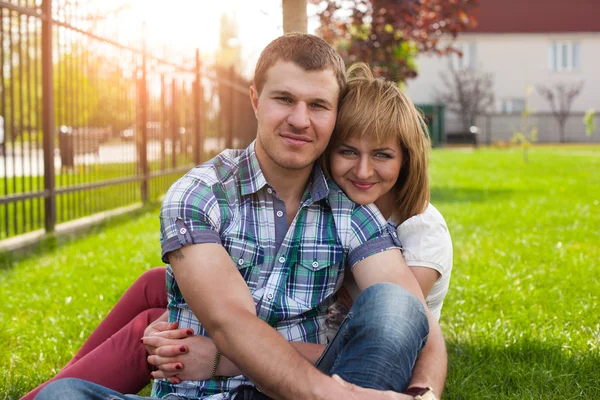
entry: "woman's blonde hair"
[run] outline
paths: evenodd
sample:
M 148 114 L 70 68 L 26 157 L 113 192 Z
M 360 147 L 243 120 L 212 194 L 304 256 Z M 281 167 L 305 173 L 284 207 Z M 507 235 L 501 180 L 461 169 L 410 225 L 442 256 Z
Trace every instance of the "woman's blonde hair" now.
M 430 199 L 430 192 L 428 172 L 428 159 L 431 146 L 427 126 L 421 114 L 410 100 L 395 83 L 379 78 L 374 78 L 368 66 L 363 63 L 355 63 L 347 71 L 348 78 L 346 92 L 340 104 L 335 130 L 327 153 L 325 163 L 328 171 L 330 159 L 329 154 L 335 147 L 349 139 L 364 138 L 382 143 L 392 140 L 397 140 L 403 153 L 403 161 L 398 180 L 393 189 L 397 197 L 393 217 L 398 224 L 424 211 Z

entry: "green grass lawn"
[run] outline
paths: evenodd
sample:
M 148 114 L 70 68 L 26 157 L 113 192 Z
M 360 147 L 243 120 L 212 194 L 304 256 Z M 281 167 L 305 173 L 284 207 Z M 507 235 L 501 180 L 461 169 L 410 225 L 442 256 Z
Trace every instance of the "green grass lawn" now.
M 433 201 L 446 218 L 454 241 L 454 271 L 448 297 L 442 315 L 443 329 L 448 342 L 450 365 L 446 398 L 543 399 L 600 398 L 600 318 L 598 314 L 600 303 L 600 147 L 535 148 L 531 153 L 529 164 L 525 165 L 518 150 L 439 151 L 434 153 L 432 169 Z
M 519 149 L 437 150 L 432 153 L 432 202 L 445 215 L 454 243 L 454 272 L 441 320 L 448 346 L 450 367 L 444 399 L 600 399 L 600 278 L 600 146 L 536 147 L 531 151 L 528 164 L 524 164 Z M 5 255 L 0 270 L 0 291 L 5 304 L 0 310 L 0 382 L 0 398 L 14 399 L 55 374 L 68 360 L 128 286 L 145 270 L 160 263 L 157 209 L 147 208 L 135 216 L 112 221 L 102 229 L 59 244 L 48 242 L 27 256 Z

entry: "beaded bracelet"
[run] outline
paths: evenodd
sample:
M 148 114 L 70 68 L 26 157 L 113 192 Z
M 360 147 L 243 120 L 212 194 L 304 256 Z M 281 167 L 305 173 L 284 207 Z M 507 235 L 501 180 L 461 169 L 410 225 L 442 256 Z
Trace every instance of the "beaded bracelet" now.
M 211 372 L 211 379 L 213 379 L 217 378 L 216 375 L 217 368 L 219 363 L 221 354 L 219 350 L 217 348 L 215 355 Z

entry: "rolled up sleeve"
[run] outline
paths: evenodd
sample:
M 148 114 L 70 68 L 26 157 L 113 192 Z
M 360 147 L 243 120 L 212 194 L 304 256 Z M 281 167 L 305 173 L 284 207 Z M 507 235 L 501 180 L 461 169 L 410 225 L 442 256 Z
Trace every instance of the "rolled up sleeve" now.
M 349 245 L 349 249 L 347 265 L 351 269 L 359 262 L 370 256 L 380 252 L 392 249 L 403 249 L 395 228 L 387 222 L 373 204 L 367 206 L 357 206 L 352 214 L 350 230 L 348 232 L 347 242 Z
M 160 217 L 160 234 L 162 252 L 161 257 L 163 262 L 168 263 L 168 253 L 189 245 L 204 243 L 213 243 L 222 244 L 219 233 L 221 218 L 221 211 L 216 197 L 211 186 L 198 180 L 185 176 L 173 184 L 166 195 L 161 208 Z

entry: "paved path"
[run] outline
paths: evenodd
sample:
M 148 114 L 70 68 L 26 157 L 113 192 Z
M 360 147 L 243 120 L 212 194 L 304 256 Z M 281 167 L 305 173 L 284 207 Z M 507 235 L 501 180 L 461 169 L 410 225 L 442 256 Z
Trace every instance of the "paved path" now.
M 26 146 L 22 149 L 18 144 L 13 151 L 8 148 L 4 157 L 0 153 L 0 180 L 5 177 L 26 176 L 43 176 L 43 153 L 41 149 L 30 149 Z M 75 165 L 81 165 L 123 163 L 133 163 L 137 160 L 135 144 L 132 142 L 123 142 L 121 143 L 100 145 L 98 153 L 81 154 L 75 156 Z M 150 141 L 148 144 L 148 149 L 147 153 L 148 161 L 153 161 L 160 160 L 160 141 Z M 216 151 L 224 147 L 224 139 L 208 138 L 205 141 L 205 151 Z M 58 149 L 55 151 L 54 162 L 55 168 L 58 173 L 61 166 L 61 158 Z M 165 153 L 168 160 L 172 152 L 170 140 L 165 143 Z M 180 153 L 180 148 L 176 150 Z M 191 152 L 190 148 L 187 152 Z

